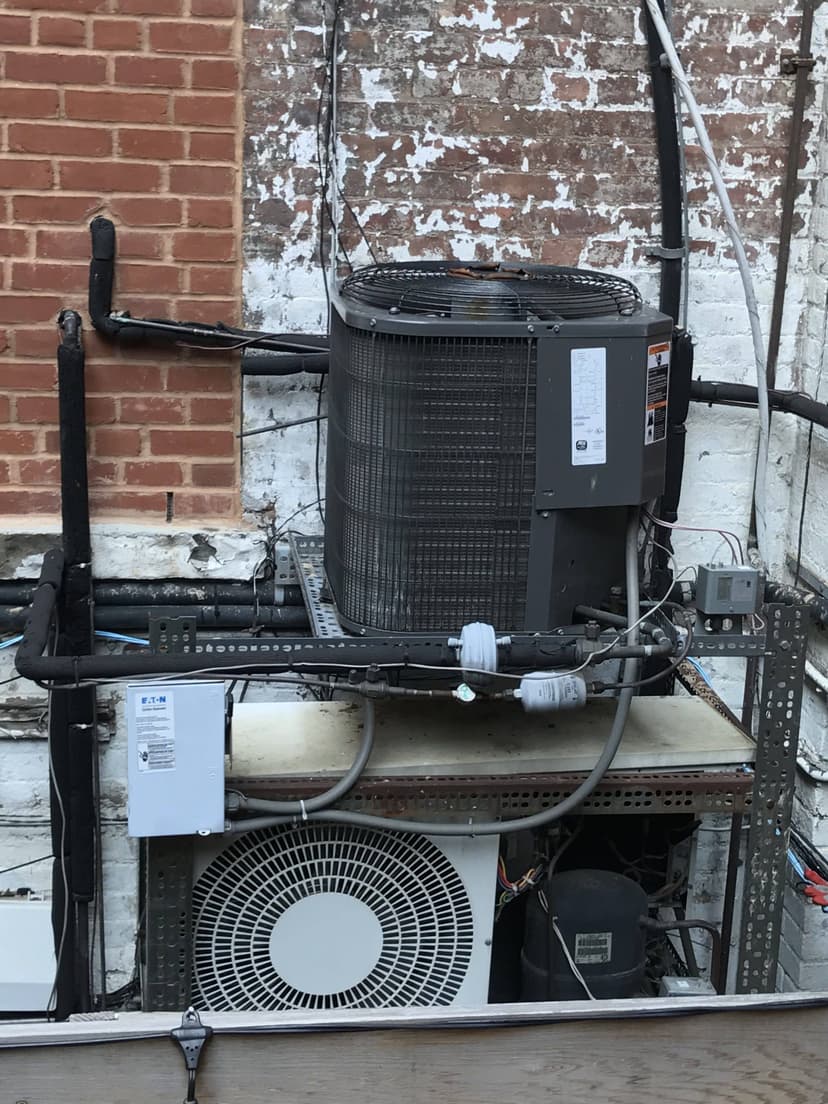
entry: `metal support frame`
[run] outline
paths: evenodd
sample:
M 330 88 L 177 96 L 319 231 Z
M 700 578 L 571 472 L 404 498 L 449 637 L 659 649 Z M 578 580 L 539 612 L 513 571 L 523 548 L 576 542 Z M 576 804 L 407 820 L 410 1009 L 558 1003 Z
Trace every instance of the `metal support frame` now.
M 723 926 L 724 941 L 722 968 L 726 969 L 727 946 L 734 921 L 739 825 L 744 814 L 750 818 L 736 977 L 737 992 L 772 992 L 775 986 L 785 884 L 786 854 L 792 808 L 806 644 L 807 612 L 802 606 L 775 604 L 764 608 L 767 626 L 765 633 L 697 633 L 692 652 L 697 655 L 738 656 L 765 663 L 754 772 L 703 770 L 695 772 L 611 772 L 584 807 L 583 813 L 613 814 L 729 812 L 733 818 Z M 386 815 L 414 813 L 424 820 L 467 809 L 507 818 L 555 805 L 578 785 L 578 778 L 560 773 L 540 776 L 432 779 L 363 780 L 348 797 L 347 806 Z M 153 840 L 149 845 L 145 903 L 145 938 L 148 978 L 145 1007 L 152 1010 L 185 1007 L 189 998 L 190 912 L 194 846 L 193 840 Z M 343 636 L 324 582 L 321 539 L 296 537 L 291 541 L 299 579 L 316 634 L 333 642 Z M 274 643 L 254 640 L 189 640 L 186 648 L 208 652 L 214 647 L 243 654 L 269 650 Z M 313 793 L 315 779 L 296 780 L 304 793 Z M 266 793 L 267 779 L 247 785 Z
M 792 811 L 807 636 L 807 616 L 802 607 L 775 605 L 766 608 L 768 628 L 760 702 L 753 798 L 744 886 L 740 947 L 736 984 L 738 993 L 772 992 L 775 988 L 777 962 L 784 898 L 788 840 Z
M 144 1011 L 161 1011 L 188 1007 L 190 1002 L 192 939 L 191 902 L 193 879 L 193 840 L 189 837 L 159 837 L 148 839 L 142 891 L 144 909 L 142 994 Z

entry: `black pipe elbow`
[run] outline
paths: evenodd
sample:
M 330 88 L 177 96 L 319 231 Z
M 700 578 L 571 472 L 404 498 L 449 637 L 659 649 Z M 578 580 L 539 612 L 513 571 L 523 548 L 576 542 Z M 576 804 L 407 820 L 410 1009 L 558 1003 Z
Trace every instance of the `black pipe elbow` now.
M 111 220 L 97 216 L 90 224 L 92 255 L 89 274 L 88 307 L 90 318 L 95 329 L 106 337 L 115 338 L 121 333 L 121 326 L 111 316 L 115 258 L 115 227 Z
M 15 668 L 21 676 L 32 679 L 37 679 L 36 666 L 47 644 L 50 624 L 60 590 L 62 586 L 64 563 L 64 552 L 59 549 L 52 549 L 45 554 L 43 561 L 38 585 L 33 597 L 23 632 L 23 638 L 17 650 L 15 661 Z

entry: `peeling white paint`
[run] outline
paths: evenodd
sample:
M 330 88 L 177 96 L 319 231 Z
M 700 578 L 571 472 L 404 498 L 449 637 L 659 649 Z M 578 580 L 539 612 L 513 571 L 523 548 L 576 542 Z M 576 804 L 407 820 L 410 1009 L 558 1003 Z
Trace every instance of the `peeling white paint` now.
M 497 39 L 481 39 L 478 45 L 478 50 L 481 55 L 503 61 L 512 65 L 524 48 L 522 42 L 501 38 Z
M 361 90 L 364 101 L 372 108 L 381 102 L 393 102 L 394 98 L 392 91 L 382 83 L 382 70 L 378 68 L 371 69 L 365 68 L 360 70 L 360 76 Z

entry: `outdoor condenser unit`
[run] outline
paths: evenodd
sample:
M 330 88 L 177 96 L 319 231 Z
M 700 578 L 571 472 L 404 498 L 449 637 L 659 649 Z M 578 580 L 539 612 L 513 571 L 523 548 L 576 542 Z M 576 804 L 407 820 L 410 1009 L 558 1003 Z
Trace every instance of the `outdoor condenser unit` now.
M 570 622 L 574 605 L 600 603 L 613 583 L 623 583 L 623 541 L 626 507 L 657 497 L 664 487 L 671 319 L 643 305 L 636 287 L 619 277 L 559 267 L 426 262 L 361 268 L 343 282 L 332 312 L 329 394 L 325 569 L 343 626 L 357 632 L 453 631 L 469 621 L 484 620 L 503 630 L 540 630 Z
M 434 839 L 421 835 L 319 824 L 255 831 L 242 835 L 227 847 L 211 837 L 197 848 L 192 896 L 192 999 L 198 1008 L 219 1011 L 435 1006 L 456 1005 L 478 1007 L 487 1004 L 498 837 Z

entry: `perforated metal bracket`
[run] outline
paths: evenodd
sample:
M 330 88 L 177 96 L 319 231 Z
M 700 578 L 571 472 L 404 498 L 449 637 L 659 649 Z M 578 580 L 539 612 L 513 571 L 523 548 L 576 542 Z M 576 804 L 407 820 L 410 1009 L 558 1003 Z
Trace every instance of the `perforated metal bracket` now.
M 164 617 L 160 618 L 150 617 L 148 622 L 150 646 L 152 651 L 157 654 L 181 654 L 196 652 L 196 622 L 194 617 Z
M 743 897 L 740 949 L 736 981 L 737 993 L 774 992 L 785 888 L 786 858 L 793 800 L 807 634 L 807 613 L 802 606 L 769 605 L 764 612 L 768 624 L 757 737 L 754 785 Z
M 188 1081 L 187 1088 L 187 1095 L 183 1104 L 197 1104 L 197 1099 L 195 1093 L 197 1069 L 204 1046 L 212 1034 L 212 1028 L 202 1023 L 197 1011 L 191 1006 L 183 1013 L 180 1027 L 171 1030 L 171 1038 L 179 1044 L 183 1052 Z
M 339 637 L 346 635 L 338 620 L 333 602 L 329 594 L 324 569 L 324 537 L 305 537 L 295 534 L 290 534 L 290 545 L 296 570 L 315 635 L 322 638 Z

